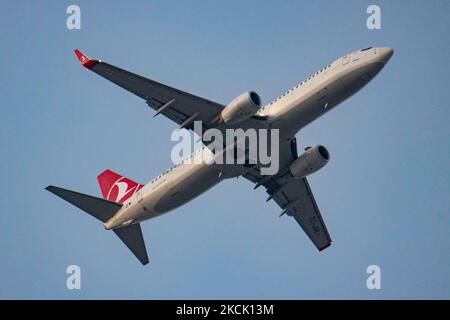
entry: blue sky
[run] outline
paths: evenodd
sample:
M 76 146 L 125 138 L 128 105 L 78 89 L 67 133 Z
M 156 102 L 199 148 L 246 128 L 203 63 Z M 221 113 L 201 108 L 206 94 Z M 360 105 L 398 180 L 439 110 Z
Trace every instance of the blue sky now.
M 0 298 L 83 299 L 97 298 L 152 299 L 223 299 L 450 298 L 449 137 L 449 78 L 448 1 L 377 1 L 382 13 L 382 30 L 366 29 L 366 8 L 372 1 L 219 1 L 135 1 L 131 2 L 77 1 L 82 13 L 82 30 L 66 29 L 66 7 L 75 2 L 55 1 L 2 1 L 0 13 L 0 48 L 2 124 L 0 128 L 1 163 L 0 246 Z M 227 103 L 244 91 L 256 90 L 266 103 L 327 63 L 348 52 L 373 45 L 395 47 L 395 55 L 384 70 L 365 89 L 297 134 L 299 148 L 321 143 L 331 151 L 331 163 L 308 179 L 334 242 L 329 249 L 319 254 L 293 219 L 278 216 L 280 210 L 274 202 L 265 203 L 266 193 L 243 179 L 226 181 L 183 207 L 142 225 L 151 263 L 143 268 L 113 233 L 105 231 L 99 222 L 44 190 L 49 183 L 100 196 L 95 177 L 107 167 L 140 182 L 146 182 L 170 166 L 171 132 L 177 125 L 162 117 L 152 118 L 153 112 L 138 98 L 80 67 L 72 49 L 79 48 L 94 57 L 215 101 Z M 66 290 L 66 266 L 74 264 L 82 267 L 82 290 Z M 378 264 L 382 271 L 382 290 L 366 289 L 366 266 Z

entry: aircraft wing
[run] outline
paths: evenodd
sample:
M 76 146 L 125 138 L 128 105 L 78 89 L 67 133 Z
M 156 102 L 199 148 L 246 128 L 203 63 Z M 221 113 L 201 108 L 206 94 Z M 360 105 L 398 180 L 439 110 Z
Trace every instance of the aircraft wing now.
M 263 185 L 269 195 L 268 201 L 272 199 L 282 208 L 282 215 L 285 214 L 294 218 L 317 248 L 320 251 L 330 246 L 332 241 L 306 178 L 300 179 L 295 179 L 288 171 L 289 166 L 297 157 L 296 139 L 294 138 L 289 141 L 284 141 L 280 142 L 280 169 L 278 174 L 274 176 L 261 176 L 257 167 L 243 176 L 258 185 Z
M 192 129 L 194 120 L 201 120 L 206 129 L 210 127 L 209 124 L 215 120 L 225 106 L 177 89 L 146 78 L 99 60 L 94 60 L 89 58 L 77 49 L 75 52 L 81 64 L 88 69 L 92 71 L 145 100 L 150 107 L 156 110 L 156 114 L 162 114 L 175 122 L 183 128 Z

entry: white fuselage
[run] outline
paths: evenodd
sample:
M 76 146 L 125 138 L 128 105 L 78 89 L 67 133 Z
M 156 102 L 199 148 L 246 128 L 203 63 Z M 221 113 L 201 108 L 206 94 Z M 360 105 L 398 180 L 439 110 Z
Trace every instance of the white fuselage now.
M 392 55 L 393 51 L 389 48 L 369 48 L 345 55 L 315 73 L 258 111 L 258 115 L 266 117 L 266 122 L 269 128 L 279 129 L 280 139 L 287 139 L 294 136 L 301 129 L 355 93 L 376 76 Z M 122 207 L 105 225 L 106 229 L 113 229 L 146 220 L 168 212 L 188 202 L 209 189 L 224 179 L 237 176 L 243 173 L 239 165 L 223 165 L 217 164 L 213 161 L 196 161 L 200 156 L 204 160 L 210 160 L 215 156 L 209 149 L 205 147 L 193 153 L 191 157 L 167 170 L 147 184 L 124 203 Z

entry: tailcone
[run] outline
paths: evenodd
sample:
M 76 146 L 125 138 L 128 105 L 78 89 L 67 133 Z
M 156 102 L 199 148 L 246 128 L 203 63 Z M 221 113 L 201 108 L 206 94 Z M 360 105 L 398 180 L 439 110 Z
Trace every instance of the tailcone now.
M 104 226 L 106 230 L 111 230 L 117 228 L 121 223 L 118 221 L 117 216 L 113 216 L 113 217 L 104 223 Z

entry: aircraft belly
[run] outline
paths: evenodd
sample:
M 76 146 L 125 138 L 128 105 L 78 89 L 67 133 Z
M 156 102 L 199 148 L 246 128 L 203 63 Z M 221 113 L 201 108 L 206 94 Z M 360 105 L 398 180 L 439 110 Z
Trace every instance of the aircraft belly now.
M 346 97 L 343 97 L 347 90 L 343 83 L 339 78 L 334 81 L 326 85 L 307 98 L 302 100 L 288 109 L 288 110 L 283 116 L 280 122 L 275 122 L 276 127 L 279 127 L 281 131 L 285 132 L 284 135 L 291 136 L 310 123 L 333 108 L 342 101 Z
M 348 97 L 352 95 L 361 89 L 381 71 L 383 64 L 378 62 L 374 63 L 367 64 L 357 68 L 353 71 L 348 73 L 341 77 L 341 79 L 345 86 L 347 90 L 346 92 Z
M 220 170 L 214 165 L 205 165 L 197 170 L 189 172 L 185 175 L 178 178 L 170 189 L 156 201 L 154 208 L 157 214 L 165 213 L 178 207 L 188 202 L 209 189 L 222 180 L 223 179 L 219 176 Z

